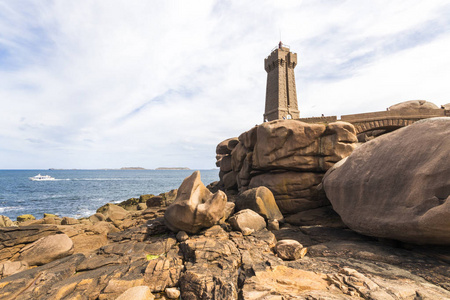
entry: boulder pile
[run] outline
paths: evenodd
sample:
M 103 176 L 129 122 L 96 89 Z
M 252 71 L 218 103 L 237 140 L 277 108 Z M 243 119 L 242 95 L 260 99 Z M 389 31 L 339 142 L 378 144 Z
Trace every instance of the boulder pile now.
M 338 122 L 327 124 L 310 124 L 295 120 L 276 120 L 259 125 L 235 138 L 223 141 L 216 147 L 217 159 L 216 165 L 220 167 L 219 177 L 224 190 L 228 192 L 243 192 L 249 189 L 264 186 L 272 191 L 280 211 L 284 214 L 292 214 L 329 205 L 328 201 L 322 191 L 318 187 L 325 172 L 341 159 L 348 156 L 356 148 L 357 140 L 355 128 L 350 123 Z

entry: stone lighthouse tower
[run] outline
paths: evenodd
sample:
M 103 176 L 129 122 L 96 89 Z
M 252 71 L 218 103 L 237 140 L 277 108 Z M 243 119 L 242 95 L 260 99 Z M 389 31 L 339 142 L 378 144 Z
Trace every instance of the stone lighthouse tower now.
M 296 87 L 295 82 L 294 69 L 297 64 L 297 54 L 290 52 L 290 49 L 281 42 L 279 44 L 264 61 L 265 68 L 267 75 L 266 99 L 265 106 L 264 121 L 270 121 L 278 119 L 295 119 L 299 118 L 299 113 L 297 101 Z

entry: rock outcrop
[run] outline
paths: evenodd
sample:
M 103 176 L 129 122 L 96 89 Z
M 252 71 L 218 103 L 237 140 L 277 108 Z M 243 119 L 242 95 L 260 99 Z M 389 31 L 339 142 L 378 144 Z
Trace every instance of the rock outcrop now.
M 14 224 L 8 217 L 1 215 L 0 216 L 0 227 L 7 227 L 14 226 Z
M 0 263 L 7 260 L 12 260 L 16 259 L 19 254 L 19 252 L 23 247 L 32 243 L 44 237 L 62 233 L 56 226 L 48 225 L 39 226 L 35 225 L 34 226 L 10 227 L 0 228 Z
M 29 214 L 23 214 L 25 215 L 21 215 L 17 217 L 17 222 L 25 222 L 30 220 L 34 220 L 36 219 L 33 215 Z
M 284 226 L 274 234 L 264 229 L 247 236 L 218 225 L 189 236 L 178 244 L 175 235 L 166 228 L 162 231 L 156 230 L 161 218 L 155 216 L 142 225 L 129 228 L 109 235 L 109 244 L 89 253 L 79 253 L 33 268 L 0 279 L 0 299 L 75 299 L 79 298 L 114 299 L 124 294 L 139 299 L 136 290 L 143 292 L 142 297 L 169 297 L 170 287 L 179 287 L 181 299 L 384 299 L 450 299 L 450 253 L 448 248 L 438 248 L 407 245 L 384 244 L 346 229 L 311 226 L 300 227 Z M 307 257 L 284 261 L 276 256 L 277 240 L 293 240 L 289 244 L 301 244 L 308 249 Z M 35 228 L 45 229 L 47 225 L 36 225 Z M 142 213 L 137 219 L 144 218 Z
M 425 100 L 409 100 L 411 101 L 407 101 L 396 104 L 389 107 L 389 110 L 395 110 L 414 109 L 439 109 L 439 107 L 433 103 L 429 102 Z
M 280 211 L 284 214 L 292 214 L 302 211 L 329 205 L 328 201 L 323 193 L 318 187 L 322 180 L 323 174 L 338 161 L 347 156 L 356 148 L 357 140 L 355 128 L 350 123 L 338 122 L 327 124 L 310 124 L 295 120 L 277 120 L 259 125 L 240 135 L 236 144 L 236 139 L 227 140 L 217 145 L 217 165 L 221 167 L 219 175 L 224 190 L 228 192 L 235 190 L 235 193 L 262 186 L 268 187 L 272 192 Z
M 376 237 L 393 239 L 421 244 L 437 244 L 450 245 L 450 118 L 433 118 L 420 121 L 391 133 L 382 136 L 363 145 L 353 152 L 341 166 L 331 171 L 324 179 L 324 189 L 334 208 L 348 227 L 360 233 Z
M 204 228 L 210 227 L 218 223 L 224 216 L 224 212 L 227 201 L 227 198 L 224 192 L 219 191 L 214 194 L 207 189 L 201 181 L 200 172 L 196 171 L 190 176 L 185 179 L 179 189 L 175 200 L 167 209 L 164 216 L 165 223 L 172 231 L 177 232 L 181 230 L 191 233 L 196 233 Z
M 273 193 L 278 207 L 283 214 L 293 214 L 307 210 L 324 206 L 329 205 L 329 203 L 324 194 L 319 188 L 323 177 L 323 173 L 289 171 L 285 172 L 269 172 L 253 176 L 248 187 L 252 189 L 257 187 L 264 186 L 270 189 Z
M 177 195 L 177 191 L 178 190 L 174 189 L 170 191 L 165 193 L 162 193 L 157 196 L 151 194 L 143 195 L 140 196 L 138 201 L 137 202 L 135 209 L 132 207 L 133 210 L 141 210 L 140 207 L 141 206 L 145 205 L 145 208 L 150 207 L 154 207 L 167 206 L 171 204 L 175 199 Z
M 324 223 L 320 226 L 291 225 L 281 222 L 278 230 L 271 232 L 264 228 L 266 223 L 261 215 L 247 208 L 227 218 L 233 211 L 234 203 L 226 202 L 221 213 L 213 226 L 194 233 L 180 231 L 176 234 L 165 225 L 164 217 L 167 207 L 150 207 L 132 212 L 119 224 L 109 221 L 100 213 L 71 225 L 47 225 L 41 220 L 29 221 L 35 225 L 0 228 L 0 299 L 154 299 L 247 299 L 450 299 L 450 246 L 422 246 L 361 235 L 349 229 Z M 64 236 L 64 232 L 74 243 L 74 254 L 61 258 L 54 257 L 47 263 L 29 267 L 24 254 L 37 250 L 44 240 Z M 185 203 L 189 211 L 197 209 L 204 199 L 208 200 L 220 196 L 221 191 L 214 195 L 205 191 L 198 174 L 194 173 L 185 180 L 174 203 Z M 441 143 L 428 143 L 438 162 L 441 158 L 438 145 L 448 145 L 443 138 Z M 308 212 L 326 218 L 328 211 L 321 207 Z M 243 218 L 243 226 L 235 227 L 232 220 L 247 214 L 252 216 Z M 251 228 L 244 223 L 250 221 L 254 216 L 262 226 Z M 346 161 L 341 161 L 330 175 L 345 167 Z M 37 255 L 46 255 L 48 251 L 43 247 Z M 272 227 L 278 221 L 267 218 Z M 302 214 L 302 222 L 308 222 L 308 217 Z M 419 164 L 411 164 L 413 173 Z M 99 243 L 94 242 L 99 238 L 104 239 Z M 429 157 L 421 153 L 417 157 Z M 55 216 L 45 218 L 55 220 Z M 430 173 L 423 171 L 425 177 Z
M 355 147 L 356 139 L 354 126 L 344 122 L 337 122 L 326 125 L 322 124 L 310 124 L 295 120 L 279 120 L 265 123 L 258 127 L 256 134 L 257 139 L 254 147 L 252 163 L 252 168 L 256 170 L 277 170 L 312 171 L 321 172 L 328 170 L 334 163 L 347 156 L 352 152 Z
M 220 167 L 219 176 L 221 180 L 218 187 L 222 187 L 225 190 L 236 190 L 237 188 L 236 174 L 232 172 L 232 158 L 231 154 L 232 152 L 239 142 L 238 138 L 232 138 L 225 140 L 218 144 L 216 148 L 216 166 Z
M 99 213 L 103 214 L 105 216 L 106 220 L 113 222 L 120 222 L 122 221 L 130 215 L 130 213 L 126 210 L 118 205 L 112 204 L 113 203 L 108 203 L 103 206 L 99 208 L 96 212 Z

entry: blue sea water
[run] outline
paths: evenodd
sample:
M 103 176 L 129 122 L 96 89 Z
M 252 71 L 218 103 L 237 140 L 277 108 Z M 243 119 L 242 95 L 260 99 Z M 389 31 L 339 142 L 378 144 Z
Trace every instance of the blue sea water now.
M 101 206 L 109 202 L 116 203 L 145 194 L 158 194 L 178 188 L 184 179 L 193 173 L 193 170 L 0 170 L 0 215 L 4 215 L 15 221 L 17 216 L 24 214 L 31 214 L 38 218 L 42 218 L 44 213 L 52 213 L 57 215 L 78 218 L 90 216 Z M 218 170 L 201 170 L 202 181 L 205 185 L 218 180 Z M 32 181 L 28 178 L 38 174 L 54 176 L 55 181 Z

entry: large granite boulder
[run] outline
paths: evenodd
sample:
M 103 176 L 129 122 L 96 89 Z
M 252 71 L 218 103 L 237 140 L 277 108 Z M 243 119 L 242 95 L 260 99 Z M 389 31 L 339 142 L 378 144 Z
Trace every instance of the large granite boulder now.
M 439 109 L 439 107 L 433 103 L 429 102 L 425 100 L 409 100 L 411 101 L 407 101 L 396 104 L 389 107 L 389 110 L 395 110 L 414 109 Z
M 201 181 L 200 172 L 196 170 L 193 174 L 185 179 L 178 190 L 177 198 L 167 209 L 164 216 L 166 226 L 173 231 L 177 232 L 181 230 L 191 233 L 195 233 L 204 228 L 210 227 L 218 223 L 223 217 L 227 199 L 225 192 L 219 191 L 214 194 L 207 189 Z
M 235 203 L 237 212 L 244 209 L 250 209 L 263 216 L 265 220 L 282 220 L 283 216 L 280 211 L 277 205 L 274 197 L 272 192 L 266 187 L 263 186 L 248 190 L 239 195 Z
M 357 141 L 355 128 L 350 123 L 340 122 L 330 123 L 327 127 L 323 124 L 311 124 L 302 122 L 298 120 L 278 120 L 264 123 L 257 128 L 257 138 L 253 153 L 253 169 L 271 170 L 272 169 L 284 169 L 298 171 L 326 171 L 335 163 L 341 159 L 349 155 L 353 150 Z
M 30 226 L 10 227 L 0 228 L 0 262 L 8 260 L 16 260 L 19 254 L 19 252 L 24 246 L 32 243 L 38 240 L 43 237 L 57 234 L 62 233 L 57 226 L 51 225 L 34 225 Z
M 382 136 L 363 145 L 353 152 L 343 164 L 326 175 L 323 182 L 324 189 L 334 208 L 348 227 L 363 234 L 421 244 L 439 244 L 450 245 L 450 118 L 443 117 L 422 120 L 391 133 Z
M 58 234 L 54 235 L 48 236 L 42 238 L 27 246 L 20 250 L 20 255 L 18 259 L 25 262 L 30 266 L 37 265 L 42 265 L 50 262 L 59 258 L 65 257 L 73 253 L 73 243 L 71 239 L 65 234 Z
M 329 203 L 322 191 L 318 188 L 322 180 L 323 174 L 310 172 L 297 172 L 290 171 L 286 172 L 268 172 L 253 177 L 250 181 L 249 187 L 250 189 L 262 186 L 266 187 L 273 192 L 277 204 L 280 210 L 284 214 L 292 214 L 298 212 L 329 205 Z

